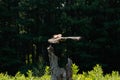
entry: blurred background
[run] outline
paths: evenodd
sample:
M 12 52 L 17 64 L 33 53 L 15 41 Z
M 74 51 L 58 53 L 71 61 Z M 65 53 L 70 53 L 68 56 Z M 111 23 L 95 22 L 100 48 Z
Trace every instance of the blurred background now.
M 50 64 L 49 63 L 47 48 L 50 44 L 46 41 L 53 36 L 52 35 L 60 33 L 64 36 L 81 36 L 82 38 L 79 42 L 69 41 L 56 45 L 54 45 L 55 49 L 55 53 L 60 59 L 59 58 L 60 64 L 60 66 L 64 65 L 66 62 L 65 58 L 69 57 L 73 60 L 73 64 L 74 63 L 80 67 L 80 72 L 93 69 L 91 68 L 97 64 L 98 64 L 102 65 L 103 69 L 104 69 L 105 73 L 112 72 L 110 71 L 115 70 L 120 71 L 120 16 L 120 1 L 118 0 L 0 0 L 0 72 L 7 72 L 12 75 L 13 75 L 20 70 L 24 74 L 28 69 L 32 69 L 34 73 L 34 75 L 42 75 L 44 71 L 45 66 Z

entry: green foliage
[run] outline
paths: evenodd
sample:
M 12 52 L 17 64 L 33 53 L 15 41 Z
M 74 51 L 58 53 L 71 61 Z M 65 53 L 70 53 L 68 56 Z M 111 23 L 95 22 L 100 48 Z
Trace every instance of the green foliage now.
M 120 79 L 120 75 L 117 71 L 113 71 L 112 73 L 107 74 L 103 74 L 103 71 L 101 66 L 97 64 L 94 68 L 93 66 L 93 70 L 86 72 L 81 73 L 83 74 L 76 74 L 74 75 L 73 73 L 73 80 L 119 80 Z
M 72 65 L 72 73 L 76 75 L 78 73 L 79 69 L 77 65 L 73 64 Z
M 93 70 L 86 72 L 81 73 L 83 74 L 77 74 L 78 69 L 79 70 L 77 65 L 73 64 L 73 65 L 72 69 L 76 69 L 72 71 L 76 73 L 73 74 L 73 80 L 120 80 L 120 75 L 117 71 L 113 71 L 112 73 L 107 74 L 103 74 L 103 70 L 102 69 L 100 65 L 99 67 L 98 63 L 93 69 Z M 45 74 L 40 77 L 36 77 L 31 74 L 33 74 L 31 70 L 28 70 L 27 75 L 26 77 L 25 75 L 20 73 L 21 72 L 16 73 L 16 75 L 14 76 L 9 76 L 6 72 L 6 74 L 1 73 L 0 76 L 0 80 L 50 80 L 50 76 L 49 71 L 50 71 L 48 66 L 46 66 L 45 72 L 46 70 Z
M 88 71 L 89 78 L 90 77 L 91 77 L 97 80 L 101 80 L 103 77 L 103 71 L 101 67 L 100 65 L 99 67 L 98 63 L 93 69 L 92 71 Z
M 50 75 L 50 67 L 48 66 L 46 66 L 45 71 L 45 75 Z
M 40 59 L 38 63 L 35 63 L 37 64 L 32 66 L 33 75 L 36 76 L 42 76 L 44 73 L 44 71 L 45 73 L 44 68 L 46 71 L 45 66 L 43 63 L 45 62 L 42 62 L 42 57 L 41 60 Z

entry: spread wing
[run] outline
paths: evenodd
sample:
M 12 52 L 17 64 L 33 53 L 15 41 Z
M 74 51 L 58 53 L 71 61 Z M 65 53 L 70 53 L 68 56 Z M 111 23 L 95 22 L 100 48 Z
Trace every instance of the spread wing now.
M 81 37 L 60 37 L 56 38 L 52 37 L 54 38 L 48 39 L 49 44 L 50 43 L 54 43 L 53 44 L 59 43 L 68 39 L 74 40 L 77 41 L 81 39 Z

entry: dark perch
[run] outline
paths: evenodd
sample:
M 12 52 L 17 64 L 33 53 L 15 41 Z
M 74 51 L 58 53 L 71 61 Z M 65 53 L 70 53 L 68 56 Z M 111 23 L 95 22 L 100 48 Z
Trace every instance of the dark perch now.
M 72 63 L 72 61 L 69 57 L 68 59 L 68 63 L 66 65 L 66 69 L 62 68 L 59 67 L 58 62 L 58 58 L 54 53 L 54 49 L 51 45 L 47 48 L 49 55 L 48 53 L 50 63 L 51 73 L 51 80 L 72 80 L 72 67 L 71 69 Z M 55 44 L 59 43 L 68 39 L 75 40 L 79 40 L 82 38 L 80 37 L 62 37 L 62 35 L 60 34 L 56 35 L 54 35 L 53 38 L 52 38 L 47 41 L 51 44 Z
M 66 72 L 64 68 L 60 68 L 58 65 L 58 58 L 54 53 L 54 49 L 51 45 L 47 48 L 49 55 L 48 53 L 50 63 L 51 73 L 51 80 L 66 80 Z

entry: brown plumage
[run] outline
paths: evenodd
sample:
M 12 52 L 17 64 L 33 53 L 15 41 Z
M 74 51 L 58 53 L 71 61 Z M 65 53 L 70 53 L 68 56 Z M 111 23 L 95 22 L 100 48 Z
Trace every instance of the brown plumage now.
M 54 37 L 52 38 L 58 39 L 56 38 L 61 38 L 62 36 L 62 34 L 57 34 L 52 36 Z
M 53 35 L 53 38 L 49 39 L 48 38 L 48 42 L 54 44 L 59 43 L 68 39 L 75 40 L 77 41 L 81 39 L 81 37 L 62 37 L 62 34 L 57 34 Z

